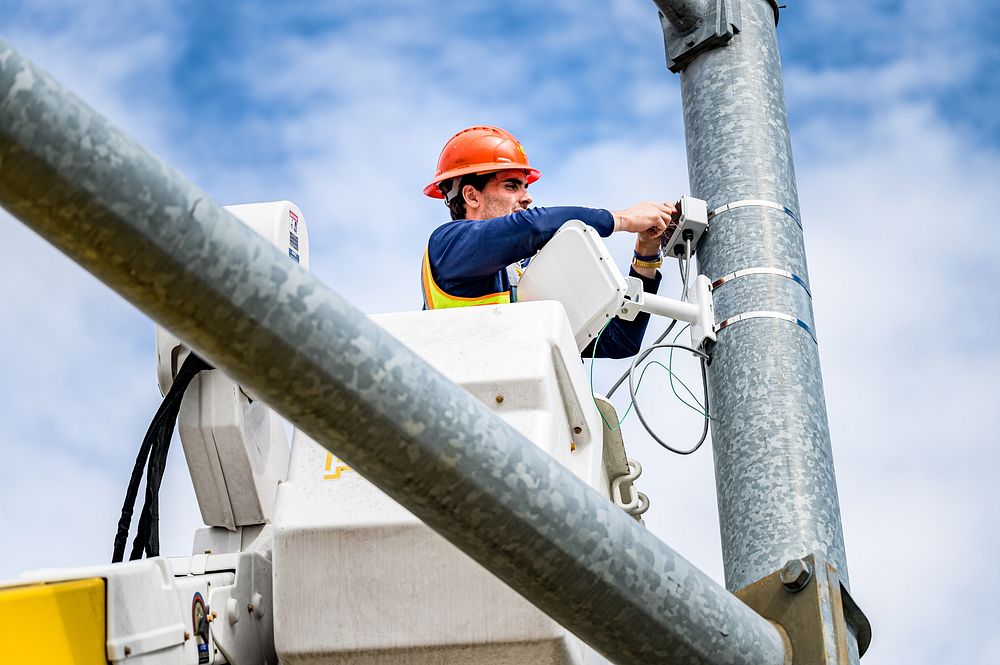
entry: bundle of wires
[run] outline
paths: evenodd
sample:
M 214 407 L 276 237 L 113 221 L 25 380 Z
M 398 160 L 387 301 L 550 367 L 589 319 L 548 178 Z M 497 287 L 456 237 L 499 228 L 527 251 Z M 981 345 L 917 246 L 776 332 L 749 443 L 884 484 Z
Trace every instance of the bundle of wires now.
M 141 559 L 144 553 L 151 558 L 159 555 L 158 505 L 159 491 L 165 468 L 170 443 L 185 391 L 191 382 L 199 372 L 212 369 L 210 365 L 192 352 L 183 363 L 155 414 L 142 442 L 129 482 L 114 541 L 112 564 L 123 561 L 131 522 L 144 467 L 146 468 L 146 483 L 144 500 L 129 560 Z
M 635 357 L 628 370 L 618 378 L 606 395 L 609 400 L 625 380 L 629 382 L 630 403 L 623 417 L 615 424 L 604 422 L 612 430 L 618 429 L 633 409 L 645 429 L 658 444 L 667 450 L 682 455 L 689 455 L 698 450 L 706 440 L 711 416 L 708 409 L 707 364 L 710 359 L 706 352 L 681 344 L 676 341 L 688 326 L 684 326 L 668 344 L 664 342 L 676 325 L 678 320 L 673 320 L 666 329 L 652 345 L 646 347 Z M 637 391 L 647 370 L 654 365 L 665 369 L 668 373 L 670 385 L 674 395 L 684 404 L 704 417 L 704 424 L 700 438 L 693 446 L 687 449 L 678 448 L 669 444 L 654 431 L 642 413 L 637 400 Z M 673 371 L 673 349 L 680 349 L 690 351 L 699 358 L 700 362 L 703 387 L 703 401 L 699 402 L 697 398 L 690 389 Z M 685 256 L 678 261 L 682 283 L 681 300 L 687 301 L 689 292 L 689 283 L 691 259 L 691 244 L 689 240 L 685 242 Z M 653 360 L 644 366 L 636 382 L 635 372 L 639 365 L 654 351 L 663 348 L 671 348 L 668 366 Z M 681 384 L 695 403 L 690 403 L 678 394 L 674 381 Z M 590 371 L 591 389 L 593 393 L 593 376 L 594 354 L 592 354 Z M 603 328 L 593 346 L 595 350 Z

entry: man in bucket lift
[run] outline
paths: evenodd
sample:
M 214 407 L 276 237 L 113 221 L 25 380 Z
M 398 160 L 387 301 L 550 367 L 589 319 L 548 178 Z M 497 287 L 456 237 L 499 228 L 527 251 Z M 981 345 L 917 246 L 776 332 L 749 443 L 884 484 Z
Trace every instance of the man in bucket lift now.
M 421 273 L 425 309 L 508 303 L 516 301 L 516 283 L 528 260 L 569 220 L 581 220 L 606 238 L 616 231 L 637 233 L 631 275 L 641 278 L 645 293 L 656 293 L 662 275 L 655 269 L 661 265 L 660 238 L 676 209 L 669 203 L 643 202 L 618 211 L 580 207 L 529 208 L 532 200 L 527 187 L 541 177 L 540 172 L 531 166 L 520 142 L 511 133 L 494 126 L 473 126 L 456 133 L 441 151 L 434 180 L 424 188 L 425 195 L 446 201 L 453 221 L 440 226 L 430 235 Z M 639 352 L 649 315 L 641 312 L 633 322 L 615 318 L 600 337 L 596 356 L 615 358 L 631 357 Z M 583 354 L 589 356 L 592 350 L 589 346 Z

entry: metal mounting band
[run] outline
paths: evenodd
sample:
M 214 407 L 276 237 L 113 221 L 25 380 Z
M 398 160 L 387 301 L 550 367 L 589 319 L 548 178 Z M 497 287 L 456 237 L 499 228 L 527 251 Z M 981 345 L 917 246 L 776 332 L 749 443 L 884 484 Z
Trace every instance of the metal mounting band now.
M 739 277 L 748 275 L 761 274 L 780 276 L 790 279 L 800 285 L 811 299 L 812 296 L 810 288 L 803 278 L 795 274 L 785 270 L 774 268 L 763 267 L 742 269 L 728 274 L 712 282 L 711 287 L 714 290 L 723 285 Z
M 764 207 L 780 211 L 792 218 L 801 230 L 803 225 L 796 213 L 786 206 L 766 200 L 747 199 L 745 200 L 740 200 L 725 204 L 709 212 L 707 216 L 709 220 L 719 215 L 734 209 L 742 207 Z
M 790 315 L 779 312 L 769 311 L 753 311 L 736 315 L 724 320 L 713 327 L 714 332 L 720 331 L 740 321 L 758 318 L 772 318 L 787 321 L 795 324 L 807 332 L 814 342 L 818 344 L 817 338 L 814 332 L 810 326 L 802 320 Z

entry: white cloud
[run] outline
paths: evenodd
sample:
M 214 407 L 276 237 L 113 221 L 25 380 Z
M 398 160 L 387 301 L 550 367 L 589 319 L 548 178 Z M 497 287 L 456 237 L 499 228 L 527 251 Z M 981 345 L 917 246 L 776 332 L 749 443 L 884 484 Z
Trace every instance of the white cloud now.
M 958 59 L 951 60 L 946 63 L 929 59 L 900 58 L 878 66 L 862 65 L 815 70 L 792 66 L 784 75 L 787 88 L 794 93 L 796 102 L 832 102 L 842 104 L 856 102 L 871 104 L 888 101 L 894 102 L 905 96 L 927 92 L 934 87 L 945 85 L 968 71 L 971 55 L 961 54 Z

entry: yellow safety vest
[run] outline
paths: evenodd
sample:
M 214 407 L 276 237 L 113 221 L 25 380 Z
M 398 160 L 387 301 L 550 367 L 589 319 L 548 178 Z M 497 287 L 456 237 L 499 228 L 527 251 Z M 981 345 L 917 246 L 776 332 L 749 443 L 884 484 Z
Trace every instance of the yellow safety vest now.
M 421 281 L 425 300 L 428 309 L 433 309 L 496 304 L 508 304 L 512 301 L 510 291 L 499 292 L 477 297 L 462 297 L 450 295 L 440 288 L 433 277 L 430 265 L 428 249 L 425 249 L 425 253 L 422 263 Z

